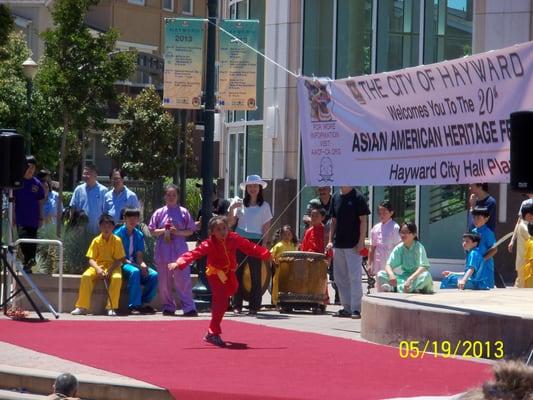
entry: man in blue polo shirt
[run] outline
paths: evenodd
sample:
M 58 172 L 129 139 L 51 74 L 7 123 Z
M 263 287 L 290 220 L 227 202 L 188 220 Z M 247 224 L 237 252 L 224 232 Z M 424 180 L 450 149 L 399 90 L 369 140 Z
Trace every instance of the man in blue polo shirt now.
M 125 173 L 122 169 L 114 168 L 109 175 L 112 182 L 113 189 L 106 193 L 104 204 L 104 212 L 112 216 L 116 224 L 121 223 L 121 213 L 126 209 L 139 209 L 139 202 L 136 194 L 127 188 L 124 184 Z
M 99 232 L 98 221 L 103 212 L 104 206 L 104 198 L 108 189 L 97 181 L 97 172 L 95 167 L 91 165 L 88 165 L 83 168 L 82 178 L 84 182 L 75 188 L 70 204 L 71 210 L 76 211 L 82 211 L 88 216 L 88 229 L 92 234 L 96 234 Z
M 20 238 L 37 239 L 37 231 L 43 221 L 43 215 L 42 211 L 44 198 L 45 196 L 43 187 L 38 179 L 34 177 L 36 161 L 33 156 L 26 156 L 27 168 L 23 180 L 22 187 L 14 191 L 15 205 L 15 214 L 18 237 Z M 35 261 L 36 249 L 36 244 L 30 243 L 20 245 L 24 258 L 24 271 L 31 274 L 31 268 Z

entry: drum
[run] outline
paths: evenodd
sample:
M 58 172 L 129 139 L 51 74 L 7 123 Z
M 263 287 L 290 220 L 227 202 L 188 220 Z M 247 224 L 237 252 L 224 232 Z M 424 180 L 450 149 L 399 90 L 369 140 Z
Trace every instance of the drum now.
M 296 309 L 300 306 L 317 307 L 323 308 L 326 299 L 327 277 L 327 273 L 328 263 L 324 254 L 309 252 L 290 251 L 281 253 L 279 260 L 279 303 L 282 308 L 294 306 Z
M 247 262 L 240 268 L 244 268 L 243 273 L 242 289 L 243 299 L 249 302 L 251 293 L 251 281 L 250 268 Z M 272 274 L 270 264 L 269 262 L 262 262 L 261 269 L 261 296 L 266 292 L 270 285 L 271 277 Z

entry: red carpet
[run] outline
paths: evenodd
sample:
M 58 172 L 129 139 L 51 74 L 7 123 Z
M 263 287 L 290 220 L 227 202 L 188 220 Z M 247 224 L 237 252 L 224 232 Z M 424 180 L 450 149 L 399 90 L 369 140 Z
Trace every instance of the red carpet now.
M 35 323 L 0 320 L 0 340 L 151 383 L 168 389 L 176 399 L 343 399 L 378 399 L 404 396 L 456 394 L 477 385 L 490 377 L 490 366 L 481 363 L 438 358 L 427 355 L 422 359 L 407 360 L 399 358 L 398 349 L 315 334 L 298 332 L 224 320 L 224 340 L 234 342 L 226 349 L 217 348 L 203 342 L 201 338 L 207 328 L 208 321 L 156 321 L 150 322 L 128 321 L 55 321 Z

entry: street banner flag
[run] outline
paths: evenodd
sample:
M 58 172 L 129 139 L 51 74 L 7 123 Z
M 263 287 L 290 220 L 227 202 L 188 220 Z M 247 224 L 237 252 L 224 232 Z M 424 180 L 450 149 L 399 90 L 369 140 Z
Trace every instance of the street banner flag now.
M 164 107 L 174 109 L 199 109 L 201 105 L 204 49 L 206 19 L 188 18 L 165 18 L 165 24 L 164 57 L 165 61 L 164 76 L 163 101 Z
M 382 186 L 457 184 L 476 182 L 509 182 L 510 162 L 510 113 L 520 110 L 533 109 L 533 41 L 511 47 L 439 63 L 377 74 L 337 80 L 302 77 L 298 79 L 298 92 L 302 143 L 306 184 L 314 186 L 335 185 L 378 185 Z
M 251 47 L 257 49 L 259 21 L 255 20 L 223 20 L 220 24 L 222 30 L 219 34 L 219 84 L 218 95 L 219 105 L 225 110 L 256 110 L 257 106 L 256 101 L 257 69 L 257 54 L 238 40 L 224 32 L 225 30 Z

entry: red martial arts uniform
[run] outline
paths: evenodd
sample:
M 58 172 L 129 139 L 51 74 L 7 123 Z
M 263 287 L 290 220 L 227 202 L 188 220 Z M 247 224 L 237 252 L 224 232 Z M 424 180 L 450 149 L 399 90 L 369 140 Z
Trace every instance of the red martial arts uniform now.
M 225 240 L 219 240 L 212 235 L 204 241 L 195 249 L 181 255 L 180 258 L 184 259 L 187 263 L 178 267 L 183 270 L 188 264 L 207 255 L 207 261 L 206 274 L 212 293 L 212 315 L 209 329 L 209 333 L 220 335 L 221 331 L 220 323 L 228 306 L 230 297 L 235 294 L 238 288 L 238 282 L 235 273 L 237 266 L 236 251 L 238 250 L 247 255 L 266 260 L 270 258 L 270 254 L 269 250 L 244 238 L 233 232 L 229 232 Z
M 317 226 L 312 226 L 306 230 L 300 247 L 301 251 L 307 251 L 319 253 L 324 253 L 325 247 L 325 243 L 324 236 L 325 232 L 323 223 Z M 331 258 L 331 250 L 325 255 L 329 258 Z

